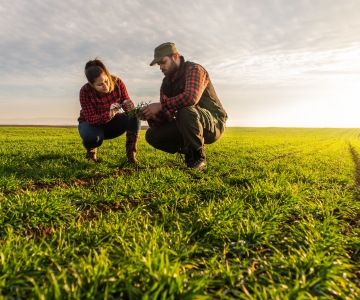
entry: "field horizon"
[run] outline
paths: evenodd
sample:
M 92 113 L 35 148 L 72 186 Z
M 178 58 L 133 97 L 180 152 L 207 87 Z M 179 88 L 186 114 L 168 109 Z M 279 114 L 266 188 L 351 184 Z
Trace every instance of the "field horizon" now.
M 227 126 L 227 128 L 247 128 L 268 129 L 275 128 L 282 129 L 280 128 L 289 129 L 341 129 L 360 129 L 357 127 L 344 127 L 320 126 L 316 127 L 296 126 Z M 31 124 L 0 124 L 0 127 L 41 127 L 48 128 L 46 127 L 53 128 L 51 127 L 58 128 L 76 128 L 79 126 L 76 124 L 68 125 L 64 124 L 64 125 L 59 124 L 55 125 Z M 146 130 L 150 126 L 146 125 L 141 125 L 141 130 Z
M 181 155 L 171 155 L 154 149 L 146 143 L 143 129 L 139 140 L 138 166 L 129 165 L 125 159 L 125 137 L 104 141 L 98 152 L 100 163 L 88 162 L 76 128 L 67 126 L 30 126 L 0 125 L 0 251 L 0 299 L 272 299 L 360 299 L 360 128 L 229 127 L 219 142 L 206 146 L 209 167 L 202 172 L 185 170 Z

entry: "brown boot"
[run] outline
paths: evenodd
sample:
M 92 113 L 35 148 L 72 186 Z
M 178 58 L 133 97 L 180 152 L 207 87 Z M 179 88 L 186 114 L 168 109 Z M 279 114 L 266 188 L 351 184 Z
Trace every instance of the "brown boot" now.
M 86 158 L 90 160 L 94 160 L 92 161 L 97 162 L 96 154 L 97 152 L 97 148 L 89 148 L 88 150 L 87 148 Z
M 140 136 L 139 131 L 127 131 L 126 136 L 126 156 L 127 158 L 129 163 L 131 163 L 135 164 L 138 162 L 135 156 L 136 156 L 137 150 L 137 144 Z

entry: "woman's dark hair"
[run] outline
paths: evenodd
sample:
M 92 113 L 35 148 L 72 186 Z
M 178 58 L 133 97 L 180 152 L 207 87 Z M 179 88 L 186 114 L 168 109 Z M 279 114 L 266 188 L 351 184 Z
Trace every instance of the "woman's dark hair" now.
M 101 60 L 100 61 L 97 57 L 93 60 L 91 60 L 86 63 L 85 68 L 85 75 L 87 79 L 90 84 L 94 84 L 95 80 L 103 73 L 107 74 L 106 75 L 109 79 L 109 92 L 111 92 L 114 90 L 116 82 L 118 78 L 117 76 L 111 75 L 106 67 Z

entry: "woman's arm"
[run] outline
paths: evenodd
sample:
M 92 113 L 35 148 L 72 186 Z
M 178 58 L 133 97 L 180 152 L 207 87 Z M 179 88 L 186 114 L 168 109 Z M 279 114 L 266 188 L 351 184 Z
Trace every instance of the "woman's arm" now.
M 120 96 L 120 104 L 121 104 L 123 109 L 125 112 L 129 112 L 133 107 L 134 109 L 134 104 L 130 98 L 129 96 L 124 82 L 119 78 L 117 83 L 119 88 Z

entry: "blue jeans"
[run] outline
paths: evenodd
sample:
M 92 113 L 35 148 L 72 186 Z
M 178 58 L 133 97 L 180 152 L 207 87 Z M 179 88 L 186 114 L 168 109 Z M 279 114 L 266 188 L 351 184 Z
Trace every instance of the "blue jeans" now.
M 111 139 L 118 137 L 122 135 L 127 131 L 139 131 L 141 127 L 141 122 L 138 118 L 134 117 L 130 118 L 127 114 L 121 113 L 116 115 L 112 120 L 104 124 L 100 125 L 91 125 L 86 121 L 79 123 L 78 128 L 79 133 L 82 139 L 82 143 L 86 149 L 95 148 L 100 147 L 104 140 Z

